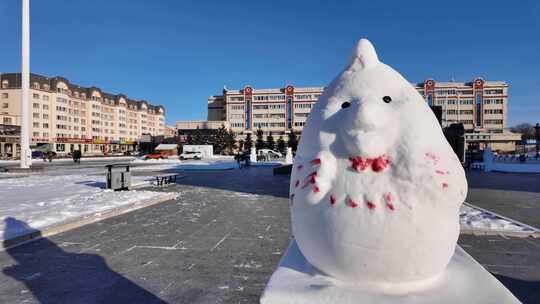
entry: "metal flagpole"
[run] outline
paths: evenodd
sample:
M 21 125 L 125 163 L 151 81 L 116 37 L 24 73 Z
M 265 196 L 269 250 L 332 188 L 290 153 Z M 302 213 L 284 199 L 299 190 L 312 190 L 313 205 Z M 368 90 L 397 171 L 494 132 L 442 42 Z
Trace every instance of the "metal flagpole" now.
M 21 147 L 20 164 L 20 168 L 29 168 L 31 165 L 31 155 L 29 139 L 29 126 L 30 122 L 29 109 L 29 61 L 30 29 L 29 0 L 22 0 L 22 61 L 21 70 L 22 68 L 21 77 L 21 126 L 20 143 Z

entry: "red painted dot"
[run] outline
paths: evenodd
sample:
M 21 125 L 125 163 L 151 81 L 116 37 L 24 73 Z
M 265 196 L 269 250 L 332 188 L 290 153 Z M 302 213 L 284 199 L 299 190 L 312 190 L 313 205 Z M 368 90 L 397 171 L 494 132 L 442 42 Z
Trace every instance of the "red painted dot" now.
M 447 184 L 449 183 L 443 182 L 442 185 L 443 188 L 448 188 L 449 185 Z
M 392 193 L 389 192 L 385 194 L 384 198 L 386 202 L 390 203 L 394 200 L 393 199 Z
M 359 207 L 358 206 L 358 204 L 353 200 L 349 198 L 348 203 L 349 201 L 349 206 L 353 208 Z
M 376 205 L 371 202 L 368 201 L 366 204 L 369 209 L 375 209 Z
M 330 203 L 331 205 L 335 205 L 336 203 L 336 199 L 334 195 L 331 195 L 330 198 Z
M 352 165 L 351 165 L 357 172 L 361 172 L 367 169 L 373 162 L 373 161 L 374 160 L 365 158 L 359 157 L 349 157 L 349 159 L 352 163 Z
M 319 158 L 317 158 L 311 161 L 312 166 L 313 165 L 320 165 L 321 163 L 321 159 Z
M 313 192 L 315 193 L 319 193 L 320 191 L 319 187 L 315 186 L 313 188 Z
M 445 175 L 446 173 L 445 172 L 440 170 L 436 170 L 435 172 L 440 175 Z
M 299 186 L 300 181 L 298 180 L 296 180 L 295 184 L 295 188 Z
M 380 172 L 384 170 L 390 163 L 390 161 L 386 158 L 383 156 L 381 156 L 373 160 L 372 165 L 372 170 L 375 172 Z
M 390 210 L 394 211 L 395 209 L 394 205 L 391 203 L 387 203 L 386 205 Z

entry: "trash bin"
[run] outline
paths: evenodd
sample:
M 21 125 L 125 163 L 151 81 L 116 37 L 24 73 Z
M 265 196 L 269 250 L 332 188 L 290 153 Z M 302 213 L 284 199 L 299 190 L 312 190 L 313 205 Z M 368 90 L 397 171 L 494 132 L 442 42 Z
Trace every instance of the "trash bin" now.
M 116 191 L 123 190 L 128 190 L 131 186 L 131 179 L 130 168 L 129 164 L 109 164 L 104 167 L 108 168 L 106 178 L 107 189 L 111 189 Z

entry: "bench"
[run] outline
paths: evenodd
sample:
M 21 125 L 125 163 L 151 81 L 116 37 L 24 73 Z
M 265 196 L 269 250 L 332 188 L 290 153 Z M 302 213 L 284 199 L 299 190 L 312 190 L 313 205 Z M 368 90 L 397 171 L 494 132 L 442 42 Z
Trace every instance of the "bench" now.
M 164 174 L 155 176 L 156 178 L 156 182 L 158 186 L 167 185 L 165 184 L 170 184 L 176 181 L 178 177 L 184 177 L 180 174 L 172 173 L 170 174 Z

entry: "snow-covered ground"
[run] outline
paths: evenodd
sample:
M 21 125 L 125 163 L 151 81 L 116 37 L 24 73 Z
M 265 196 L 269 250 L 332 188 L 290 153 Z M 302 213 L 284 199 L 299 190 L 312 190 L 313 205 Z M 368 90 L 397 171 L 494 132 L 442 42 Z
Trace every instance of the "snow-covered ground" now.
M 164 192 L 142 191 L 137 190 L 117 192 L 104 189 L 105 183 L 104 176 L 98 176 L 89 171 L 82 175 L 80 170 L 77 174 L 56 174 L 52 175 L 38 174 L 25 177 L 0 179 L 0 239 L 12 238 L 25 232 L 29 228 L 21 227 L 11 227 L 7 232 L 5 224 L 10 217 L 26 223 L 34 229 L 39 229 L 74 219 L 83 216 L 101 212 L 123 206 L 147 202 L 169 194 Z M 136 186 L 151 182 L 151 177 L 143 176 L 134 176 L 132 184 Z
M 460 220 L 461 230 L 480 232 L 498 232 L 503 233 L 507 232 L 526 233 L 531 233 L 538 232 L 538 230 L 532 227 L 526 225 L 501 216 L 487 210 L 467 204 L 461 205 L 460 214 Z

